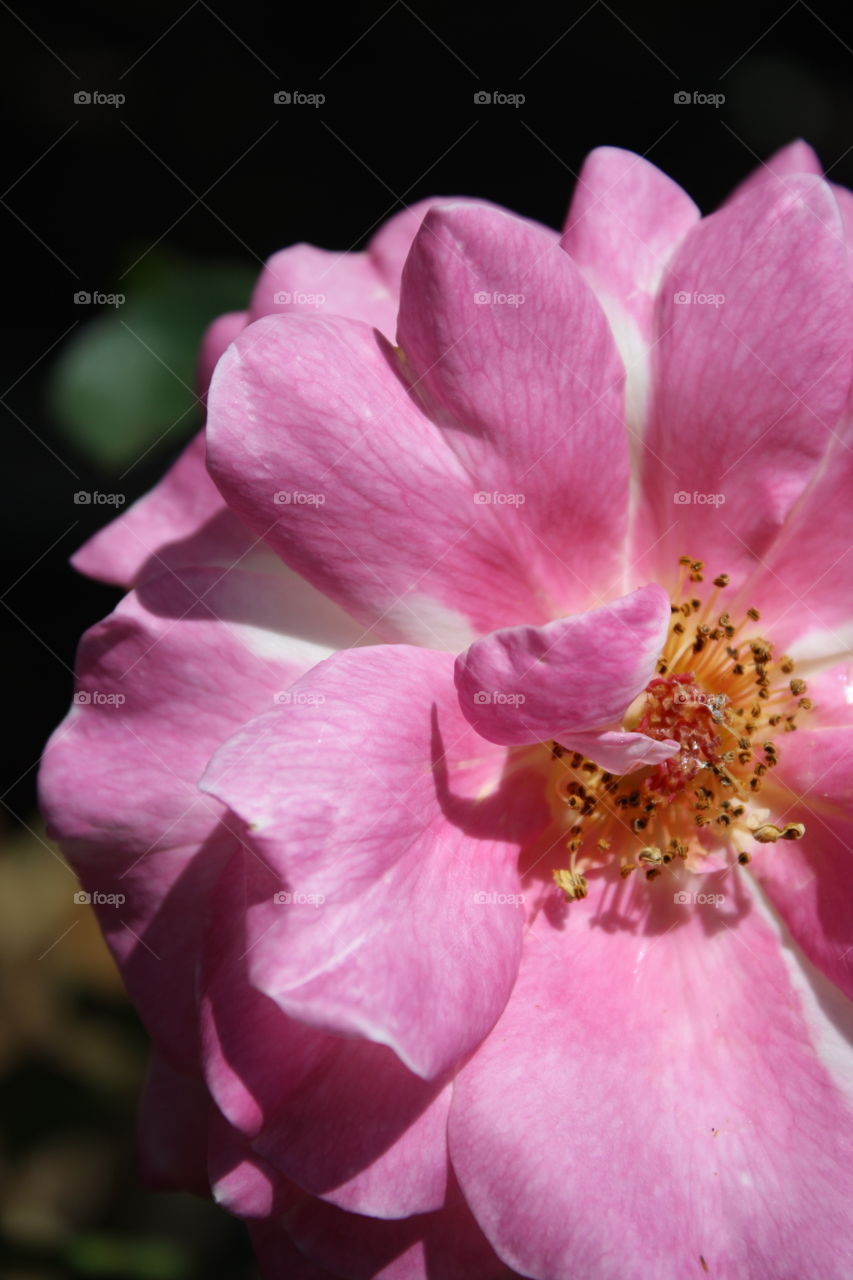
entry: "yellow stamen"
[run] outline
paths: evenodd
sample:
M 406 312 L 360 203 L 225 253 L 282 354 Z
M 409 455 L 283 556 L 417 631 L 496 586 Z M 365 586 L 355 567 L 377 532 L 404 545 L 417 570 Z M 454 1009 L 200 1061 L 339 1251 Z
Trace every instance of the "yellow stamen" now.
M 805 681 L 792 676 L 794 662 L 787 654 L 775 660 L 771 642 L 751 630 L 760 620 L 759 610 L 750 607 L 738 623 L 718 607 L 717 596 L 730 585 L 727 573 L 716 575 L 707 603 L 694 596 L 673 600 L 669 633 L 656 676 L 626 715 L 625 727 L 658 740 L 676 739 L 680 752 L 664 762 L 618 778 L 577 754 L 551 743 L 552 767 L 551 806 L 554 817 L 566 833 L 570 869 L 554 871 L 554 880 L 570 900 L 587 896 L 586 872 L 604 865 L 615 849 L 622 879 L 643 868 L 649 881 L 658 877 L 676 860 L 695 870 L 714 847 L 728 849 L 732 862 L 747 865 L 751 855 L 742 846 L 752 839 L 760 844 L 803 838 L 803 823 L 773 824 L 766 809 L 753 817 L 749 812 L 781 756 L 774 735 L 796 730 L 798 717 L 812 709 Z M 679 593 L 703 581 L 704 562 L 685 556 L 680 561 Z

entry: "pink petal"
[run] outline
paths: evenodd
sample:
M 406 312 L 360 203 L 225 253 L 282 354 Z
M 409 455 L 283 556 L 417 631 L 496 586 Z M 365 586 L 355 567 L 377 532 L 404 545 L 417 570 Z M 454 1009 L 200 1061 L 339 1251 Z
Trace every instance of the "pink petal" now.
M 617 774 L 628 774 L 645 765 L 659 764 L 676 753 L 678 746 L 672 739 L 654 740 L 643 734 L 623 731 L 591 731 L 569 733 L 564 744 L 569 750 L 581 752 L 584 756 L 604 769 Z
M 765 182 L 710 217 L 689 233 L 669 270 L 662 289 L 655 400 L 651 410 L 644 457 L 644 499 L 636 536 L 637 553 L 648 567 L 673 566 L 683 553 L 705 560 L 709 578 L 726 571 L 737 583 L 766 552 L 826 449 L 850 386 L 851 292 L 836 205 L 826 184 L 810 176 L 793 176 L 783 189 Z
M 760 849 L 754 861 L 755 873 L 796 940 L 810 960 L 849 997 L 853 997 L 853 822 L 853 725 L 800 729 L 780 743 L 780 762 L 772 777 L 787 789 L 773 807 L 774 821 L 801 821 L 806 827 L 806 835 L 794 844 L 780 844 Z
M 506 745 L 555 741 L 577 751 L 576 740 L 582 738 L 585 746 L 594 743 L 597 735 L 587 731 L 621 720 L 633 699 L 641 693 L 654 673 L 667 636 L 671 616 L 669 598 L 659 586 L 649 585 L 590 612 L 556 620 L 542 627 L 516 627 L 497 631 L 479 640 L 456 660 L 455 679 L 462 714 L 484 739 Z M 675 742 L 659 743 L 639 734 L 607 734 L 610 751 L 629 749 L 635 762 L 657 762 L 678 750 Z M 653 755 L 642 754 L 649 747 Z
M 668 259 L 700 216 L 696 205 L 674 181 L 641 156 L 615 147 L 599 147 L 589 154 L 583 164 L 563 231 L 562 246 L 571 256 L 597 294 L 618 340 L 629 323 L 647 343 L 652 337 L 654 299 Z M 619 344 L 623 357 L 637 348 L 626 336 L 625 345 Z
M 799 138 L 777 152 L 767 161 L 758 165 L 734 191 L 729 198 L 729 202 L 766 181 L 773 180 L 783 189 L 793 174 L 810 174 L 823 177 L 823 169 L 819 157 L 807 143 Z M 848 260 L 853 249 L 853 194 L 845 187 L 830 182 L 830 187 L 841 215 L 844 241 L 848 249 Z M 853 274 L 853 258 L 849 262 L 849 269 Z
M 262 1219 L 281 1214 L 305 1198 L 305 1194 L 283 1178 L 252 1151 L 244 1135 L 230 1125 L 215 1106 L 211 1106 L 208 1131 L 209 1167 L 210 1184 L 216 1203 L 231 1213 L 247 1219 Z
M 329 251 L 305 244 L 291 246 L 273 255 L 266 264 L 253 293 L 250 314 L 251 320 L 282 312 L 329 315 L 336 314 L 360 320 L 392 336 L 396 322 L 401 274 L 407 253 L 426 213 L 439 201 L 434 197 L 406 207 L 382 224 L 372 238 L 365 252 Z
M 600 147 L 591 152 L 585 161 L 577 183 L 561 241 L 563 248 L 571 255 L 595 293 L 607 317 L 626 370 L 625 414 L 632 451 L 636 454 L 643 433 L 651 384 L 651 349 L 654 339 L 654 313 L 656 296 L 666 263 L 699 216 L 698 209 L 676 183 L 640 156 L 614 147 Z
M 242 567 L 274 567 L 275 560 L 261 539 L 230 513 L 206 470 L 204 433 L 196 435 L 161 481 L 124 513 L 96 533 L 71 558 L 76 570 L 99 580 L 128 587 L 164 573 L 204 565 L 231 565 L 240 560 Z
M 824 461 L 785 522 L 781 532 L 741 592 L 740 601 L 759 608 L 762 624 L 779 652 L 793 649 L 798 658 L 846 652 L 853 648 L 853 504 L 849 501 L 853 480 L 853 433 L 849 421 L 833 440 Z
M 813 721 L 811 725 L 806 720 L 803 727 L 826 727 L 834 725 L 848 726 L 853 724 L 853 660 L 849 659 L 808 677 L 808 693 L 814 704 Z
M 520 832 L 529 829 L 531 805 L 541 811 L 543 798 L 531 802 L 517 784 L 499 784 L 504 753 L 482 742 L 461 716 L 453 688 L 451 655 L 400 646 L 382 646 L 337 654 L 293 687 L 291 705 L 257 719 L 216 754 L 201 784 L 246 823 L 246 845 L 287 885 L 293 901 L 282 905 L 271 898 L 247 905 L 250 977 L 286 1012 L 324 1030 L 362 1037 L 391 1047 L 409 1069 L 426 1078 L 436 1077 L 481 1040 L 498 1016 L 515 979 L 523 920 L 516 867 Z
M 287 638 L 286 627 L 310 629 L 311 621 L 294 614 L 277 578 L 199 569 L 184 584 L 162 577 L 125 598 L 113 614 L 86 634 L 78 657 L 75 705 L 46 748 L 40 779 L 42 806 L 50 827 L 90 894 L 123 895 L 125 902 L 95 902 L 101 926 L 121 966 L 129 992 L 163 1053 L 187 1073 L 198 1072 L 195 1018 L 195 969 L 207 894 L 235 844 L 220 803 L 197 791 L 197 782 L 214 750 L 239 726 L 274 703 L 274 697 L 330 649 L 307 638 Z
M 289 1018 L 269 997 L 253 987 L 249 979 L 249 947 L 244 918 L 246 906 L 271 896 L 285 884 L 271 875 L 253 854 L 237 853 L 217 886 L 209 921 L 201 976 L 203 1051 L 206 1078 L 215 1101 L 239 1134 L 244 1147 L 238 1171 L 228 1179 L 229 1196 L 255 1194 L 259 1175 L 244 1164 L 259 1154 L 264 1168 L 260 1190 L 266 1196 L 291 1178 L 308 1191 L 347 1209 L 380 1217 L 400 1217 L 436 1208 L 444 1201 L 447 1171 L 446 1134 L 449 1089 L 441 1083 L 427 1083 L 410 1073 L 387 1047 L 323 1032 Z
M 253 293 L 250 309 L 251 320 L 281 312 L 299 311 L 308 314 L 338 314 L 360 319 L 386 333 L 392 333 L 397 311 L 397 298 L 393 289 L 365 254 L 328 251 L 305 244 L 298 244 L 274 254 L 266 264 Z
M 480 490 L 480 500 L 504 505 L 506 527 L 551 617 L 588 606 L 597 588 L 619 577 L 626 525 L 628 457 L 622 409 L 623 370 L 604 313 L 572 261 L 543 230 L 503 211 L 476 205 L 448 205 L 431 210 L 414 242 L 404 270 L 397 335 L 415 395 L 426 404 Z
M 463 196 L 436 196 L 414 203 L 386 221 L 371 239 L 367 253 L 384 279 L 393 283 L 395 291 L 399 296 L 400 282 L 406 258 L 426 215 L 435 207 L 449 205 L 466 205 L 499 211 L 499 207 L 480 199 Z M 556 234 L 553 229 L 538 223 L 530 222 L 542 235 L 556 240 Z
M 511 1280 L 514 1275 L 497 1257 L 477 1226 L 454 1180 L 450 1185 L 446 1202 L 438 1212 L 417 1216 L 398 1222 L 381 1222 L 344 1213 L 323 1203 L 305 1198 L 288 1213 L 285 1227 L 302 1253 L 347 1280 Z
M 216 364 L 224 351 L 248 322 L 248 313 L 242 311 L 226 313 L 216 318 L 208 327 L 202 339 L 197 366 L 197 381 L 200 396 L 205 397 Z
M 691 882 L 600 882 L 578 912 L 572 904 L 557 928 L 541 913 L 529 938 L 518 982 L 501 1022 L 456 1079 L 450 1125 L 451 1158 L 474 1215 L 501 1257 L 523 1274 L 549 1280 L 582 1275 L 608 1280 L 631 1276 L 680 1277 L 707 1272 L 720 1277 L 845 1276 L 853 1263 L 850 1050 L 831 1018 L 851 1023 L 849 1006 L 827 1012 L 795 959 L 789 960 L 777 934 L 730 876 L 712 887 L 707 876 Z M 726 895 L 723 905 L 675 903 L 673 893 L 697 887 Z
M 853 192 L 846 188 L 835 184 L 830 185 L 841 215 L 843 236 L 848 253 L 848 266 L 853 272 Z
M 156 488 L 91 538 L 73 557 L 72 564 L 83 574 L 128 587 L 169 567 L 230 563 L 250 553 L 263 554 L 263 543 L 232 514 L 206 473 L 204 434 L 198 434 Z M 326 252 L 307 245 L 296 245 L 270 258 L 253 293 L 251 312 L 228 313 L 216 319 L 204 334 L 199 355 L 197 382 L 204 400 L 216 364 L 226 348 L 248 322 L 268 313 L 289 312 L 312 314 L 338 312 L 377 325 L 391 334 L 395 325 L 400 276 L 405 256 L 422 218 L 433 202 L 425 201 L 406 209 L 383 225 L 372 240 L 368 254 Z M 290 300 L 275 299 L 284 292 Z
M 365 623 L 372 634 L 398 639 L 403 635 L 434 647 L 462 647 L 478 632 L 519 619 L 544 621 L 548 612 L 515 539 L 516 520 L 507 506 L 477 503 L 480 480 L 469 476 L 441 433 L 416 404 L 398 371 L 396 358 L 378 334 L 353 321 L 282 316 L 258 321 L 233 344 L 219 365 L 210 396 L 208 439 L 210 471 L 233 509 L 299 573 Z
M 735 189 L 729 198 L 729 202 L 750 191 L 769 179 L 775 179 L 781 183 L 787 182 L 790 177 L 797 174 L 808 174 L 823 177 L 823 168 L 817 155 L 811 146 L 801 139 L 797 139 L 774 153 L 767 161 L 759 163 Z
M 427 198 L 404 208 L 383 223 L 372 237 L 367 250 L 367 254 L 377 273 L 386 282 L 392 283 L 398 300 L 403 268 L 412 244 L 426 215 L 433 207 L 450 201 L 464 203 L 481 203 L 465 197 L 448 197 Z M 393 335 L 393 327 L 387 331 L 388 337 Z

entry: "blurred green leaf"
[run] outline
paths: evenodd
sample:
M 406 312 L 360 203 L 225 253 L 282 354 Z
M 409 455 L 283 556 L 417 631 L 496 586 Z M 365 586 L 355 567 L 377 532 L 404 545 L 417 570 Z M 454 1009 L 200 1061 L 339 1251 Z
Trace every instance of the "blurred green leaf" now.
M 245 307 L 256 275 L 253 268 L 219 263 L 204 264 L 165 254 L 149 254 L 120 286 L 127 300 L 119 307 L 107 307 L 79 327 L 55 363 L 49 390 L 50 407 L 62 431 L 92 460 L 108 470 L 128 463 L 161 443 L 168 448 L 189 436 L 199 417 L 195 401 L 195 365 L 200 338 L 209 322 L 223 312 Z
M 97 1233 L 78 1235 L 68 1247 L 67 1261 L 79 1275 L 96 1277 L 121 1275 L 129 1280 L 183 1280 L 189 1273 L 189 1263 L 184 1251 L 178 1244 L 165 1238 L 137 1237 L 122 1237 Z

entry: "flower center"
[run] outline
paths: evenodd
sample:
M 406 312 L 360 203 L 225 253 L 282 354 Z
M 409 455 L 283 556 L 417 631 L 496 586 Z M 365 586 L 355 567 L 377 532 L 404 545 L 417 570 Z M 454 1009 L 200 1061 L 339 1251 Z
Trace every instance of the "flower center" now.
M 628 711 L 625 727 L 657 739 L 673 739 L 679 744 L 679 752 L 662 763 L 622 777 L 610 774 L 582 756 L 552 743 L 548 798 L 553 816 L 564 834 L 569 863 L 552 874 L 569 901 L 587 896 L 587 872 L 618 856 L 622 878 L 643 870 L 647 880 L 654 880 L 674 861 L 696 871 L 710 854 L 724 854 L 730 865 L 748 863 L 750 843 L 802 838 L 805 828 L 800 822 L 777 826 L 756 799 L 781 758 L 775 738 L 796 729 L 798 716 L 811 709 L 804 681 L 793 676 L 794 662 L 787 656 L 774 657 L 771 643 L 754 632 L 760 614 L 752 607 L 738 623 L 720 609 L 719 598 L 730 582 L 726 574 L 718 576 L 705 603 L 697 594 L 703 579 L 703 562 L 684 557 L 666 645 L 658 664 L 658 673 Z

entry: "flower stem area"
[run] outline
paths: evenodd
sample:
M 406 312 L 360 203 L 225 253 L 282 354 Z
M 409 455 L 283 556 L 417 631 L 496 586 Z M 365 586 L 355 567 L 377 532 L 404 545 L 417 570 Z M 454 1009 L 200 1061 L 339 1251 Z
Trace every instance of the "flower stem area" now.
M 144 1191 L 137 1172 L 135 1118 L 148 1056 L 148 1038 L 125 996 L 120 977 L 102 939 L 91 906 L 73 900 L 79 884 L 33 818 L 31 831 L 6 833 L 0 855 L 0 969 L 4 1013 L 0 1045 L 0 1084 L 6 1117 L 0 1150 L 0 1231 L 4 1239 L 4 1280 L 87 1280 L 120 1277 L 124 1280 L 199 1280 L 218 1277 L 248 1280 L 256 1274 L 243 1226 L 211 1203 L 188 1194 Z

